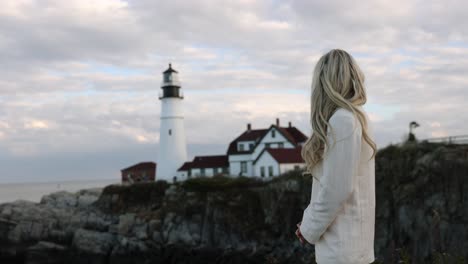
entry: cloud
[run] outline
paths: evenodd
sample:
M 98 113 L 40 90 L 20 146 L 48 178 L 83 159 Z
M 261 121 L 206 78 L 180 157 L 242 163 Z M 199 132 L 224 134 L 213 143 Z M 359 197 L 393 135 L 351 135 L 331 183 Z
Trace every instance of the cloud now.
M 401 135 L 408 133 L 408 123 L 415 120 L 422 125 L 415 130 L 418 138 L 466 134 L 468 121 L 463 115 L 452 117 L 466 108 L 468 59 L 468 19 L 464 12 L 468 4 L 462 1 L 439 2 L 435 1 L 362 1 L 358 3 L 343 1 L 226 1 L 221 5 L 214 1 L 134 1 L 112 0 L 86 1 L 21 1 L 5 1 L 0 12 L 0 139 L 1 154 L 12 164 L 44 159 L 71 164 L 74 158 L 93 165 L 86 173 L 95 176 L 104 171 L 94 159 L 107 157 L 106 176 L 111 170 L 111 159 L 119 160 L 117 167 L 143 159 L 142 152 L 155 161 L 159 139 L 160 87 L 163 72 L 170 61 L 179 72 L 184 94 L 185 124 L 190 156 L 208 154 L 222 154 L 230 141 L 244 131 L 248 122 L 254 127 L 268 127 L 278 116 L 282 125 L 290 121 L 305 133 L 309 134 L 310 87 L 313 67 L 322 54 L 333 48 L 343 48 L 352 54 L 365 73 L 369 116 L 374 124 L 377 143 L 381 147 L 401 140 Z M 15 176 L 14 167 L 7 167 L 0 173 Z M 53 166 L 41 168 L 36 169 L 50 175 Z M 70 167 L 62 166 L 63 174 L 69 174 Z M 54 177 L 69 177 L 57 172 Z M 27 178 L 27 172 L 23 171 L 20 176 Z M 93 157 L 84 153 L 94 153 Z
M 24 123 L 24 128 L 29 129 L 48 129 L 49 127 L 47 121 L 37 120 L 29 120 Z

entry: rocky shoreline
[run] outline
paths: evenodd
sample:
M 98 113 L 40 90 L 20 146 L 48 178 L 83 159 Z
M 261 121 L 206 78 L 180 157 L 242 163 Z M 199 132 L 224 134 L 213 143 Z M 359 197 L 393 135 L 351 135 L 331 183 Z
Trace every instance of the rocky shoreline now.
M 226 192 L 190 192 L 178 185 L 159 181 L 154 183 L 146 183 L 129 186 L 109 186 L 104 189 L 83 190 L 76 193 L 59 192 L 44 196 L 40 203 L 17 201 L 0 205 L 0 263 L 133 263 L 137 261 L 143 263 L 266 263 L 285 263 L 302 263 L 288 245 L 281 249 L 281 243 L 258 243 L 243 234 L 236 234 L 229 229 L 229 214 L 221 214 L 217 209 L 223 207 Z M 232 191 L 233 199 L 228 202 L 232 209 L 249 202 L 246 192 Z M 291 237 L 282 244 L 295 244 L 296 250 L 305 250 Z M 278 184 L 274 188 L 289 188 L 296 183 L 294 179 L 290 185 Z M 236 225 L 246 225 L 250 221 L 245 218 L 246 222 L 240 221 Z M 295 186 L 296 192 L 300 186 Z
M 268 182 L 259 181 L 245 177 L 235 178 L 201 178 L 179 183 L 168 184 L 164 181 L 136 184 L 129 186 L 111 185 L 101 189 L 83 190 L 75 193 L 59 192 L 44 196 L 39 203 L 24 201 L 0 204 L 0 263 L 110 263 L 114 264 L 125 263 L 315 263 L 313 245 L 302 246 L 294 235 L 296 224 L 301 218 L 303 210 L 310 200 L 311 179 L 302 177 L 300 172 L 292 172 Z M 400 147 L 392 146 L 379 151 L 376 161 L 377 202 L 375 251 L 377 263 L 453 263 L 464 263 L 467 258 L 468 236 L 466 225 L 468 221 L 468 178 L 468 151 L 466 147 L 425 144 L 418 144 Z

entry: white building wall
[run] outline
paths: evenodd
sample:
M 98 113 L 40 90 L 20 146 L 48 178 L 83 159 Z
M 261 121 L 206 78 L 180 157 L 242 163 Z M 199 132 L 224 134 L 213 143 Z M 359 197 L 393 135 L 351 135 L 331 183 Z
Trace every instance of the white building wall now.
M 255 173 L 254 175 L 255 177 L 259 177 L 265 179 L 271 178 L 278 175 L 279 171 L 278 163 L 277 162 L 268 152 L 264 152 L 260 158 L 259 158 L 255 164 L 255 168 L 254 169 Z M 261 167 L 264 167 L 265 172 L 265 176 L 263 178 L 261 175 Z M 269 176 L 269 167 L 272 167 L 273 175 L 274 176 Z
M 229 158 L 229 175 L 232 176 L 238 176 L 241 171 L 241 162 L 246 160 L 247 164 L 247 172 L 243 172 L 243 176 L 252 176 L 253 171 L 252 164 L 252 156 L 249 154 L 245 154 L 241 155 L 229 155 L 228 160 Z
M 192 168 L 191 170 L 191 174 L 190 178 L 188 176 L 188 171 L 179 171 L 177 175 L 177 180 L 180 181 L 192 178 L 199 177 L 203 174 L 201 174 L 201 169 L 199 168 Z M 228 167 L 227 172 L 224 172 L 223 167 L 217 167 L 215 168 L 205 168 L 205 176 L 210 177 L 214 176 L 215 174 L 227 174 L 229 173 L 229 169 Z M 215 172 L 216 169 L 216 173 Z
M 243 151 L 247 151 L 250 150 L 250 145 L 254 145 L 252 146 L 255 147 L 255 141 L 239 141 L 241 142 L 237 142 L 237 149 L 239 150 L 241 149 L 240 145 L 244 146 L 243 147 Z
M 283 144 L 283 148 L 295 148 L 295 146 L 284 137 L 277 129 L 273 128 L 267 132 L 267 134 L 259 143 L 259 144 L 254 151 L 251 157 L 255 160 L 261 152 L 266 146 L 266 143 L 270 143 L 270 147 L 273 148 L 278 148 L 278 142 L 282 142 Z M 272 137 L 272 130 L 275 130 L 275 137 Z
M 188 179 L 188 172 L 186 171 L 178 171 L 177 174 L 177 181 L 183 181 L 187 179 Z
M 223 173 L 223 168 L 221 167 L 217 167 L 215 168 L 206 168 L 205 167 L 203 176 L 211 177 L 215 175 L 215 169 L 217 169 L 217 174 L 222 173 Z M 200 168 L 192 168 L 191 171 L 191 177 L 197 177 L 202 176 L 202 169 Z
M 156 178 L 171 182 L 173 181 L 173 177 L 178 175 L 177 170 L 187 159 L 186 141 L 185 132 L 183 112 L 183 100 L 180 98 L 162 98 L 161 101 L 160 136 Z M 169 130 L 171 130 L 171 134 L 169 134 Z

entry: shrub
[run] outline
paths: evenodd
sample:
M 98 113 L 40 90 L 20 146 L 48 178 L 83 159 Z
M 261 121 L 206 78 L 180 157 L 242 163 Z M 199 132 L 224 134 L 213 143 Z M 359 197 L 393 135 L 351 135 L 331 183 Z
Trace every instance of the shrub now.
M 186 190 L 191 191 L 207 192 L 214 191 L 220 191 L 228 189 L 241 188 L 255 187 L 264 186 L 266 183 L 259 179 L 254 178 L 245 176 L 231 177 L 227 176 L 207 177 L 200 177 L 188 179 L 183 182 L 179 185 Z

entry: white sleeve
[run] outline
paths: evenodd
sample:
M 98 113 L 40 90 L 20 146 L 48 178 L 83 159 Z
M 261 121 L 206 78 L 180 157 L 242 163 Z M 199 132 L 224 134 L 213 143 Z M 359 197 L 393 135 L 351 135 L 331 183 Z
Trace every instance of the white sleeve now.
M 325 149 L 323 160 L 323 174 L 320 178 L 320 189 L 317 197 L 314 201 L 310 203 L 304 211 L 302 221 L 300 227 L 300 231 L 303 236 L 309 243 L 314 244 L 317 242 L 333 221 L 343 207 L 344 202 L 349 198 L 353 191 L 354 182 L 360 160 L 362 128 L 357 119 L 352 114 L 331 116 L 329 123 L 336 136 L 336 142 L 333 146 L 333 136 L 327 132 L 327 140 L 330 144 L 329 152 Z

